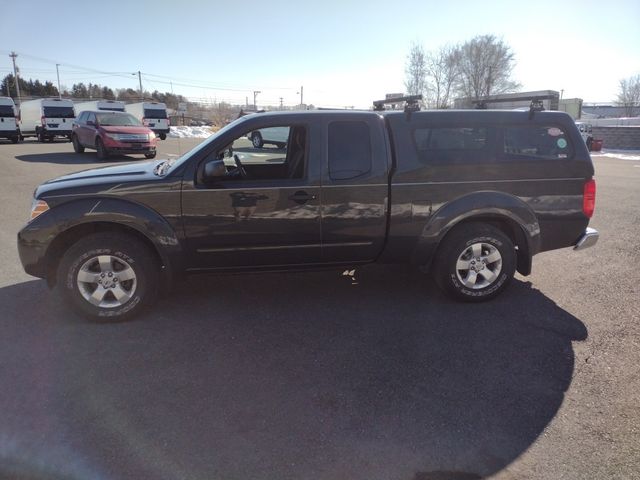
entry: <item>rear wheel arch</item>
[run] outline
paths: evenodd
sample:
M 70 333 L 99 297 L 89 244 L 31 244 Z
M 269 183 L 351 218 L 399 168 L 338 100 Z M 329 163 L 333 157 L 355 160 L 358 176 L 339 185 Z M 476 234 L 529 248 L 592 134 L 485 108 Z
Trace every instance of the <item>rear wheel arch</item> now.
M 530 243 L 527 239 L 524 228 L 516 221 L 509 217 L 497 215 L 480 214 L 469 216 L 448 227 L 442 234 L 435 249 L 435 256 L 441 247 L 442 248 L 447 237 L 454 233 L 458 229 L 465 227 L 469 224 L 473 223 L 490 225 L 504 233 L 511 241 L 516 248 L 517 262 L 517 271 L 523 275 L 527 275 L 531 273 L 531 262 L 532 256 Z

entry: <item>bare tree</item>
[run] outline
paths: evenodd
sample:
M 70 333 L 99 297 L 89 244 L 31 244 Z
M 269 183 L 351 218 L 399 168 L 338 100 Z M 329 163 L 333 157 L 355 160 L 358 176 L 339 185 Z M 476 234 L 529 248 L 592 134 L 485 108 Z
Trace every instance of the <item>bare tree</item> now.
M 617 104 L 625 108 L 625 116 L 630 117 L 635 116 L 640 109 L 640 74 L 629 78 L 620 80 L 619 91 L 617 98 Z
M 442 109 L 449 108 L 451 95 L 460 75 L 460 57 L 461 53 L 459 47 L 455 46 L 445 46 L 434 52 L 430 52 L 427 56 L 426 67 L 427 76 L 431 81 L 429 82 L 431 93 L 430 97 L 433 102 L 433 106 L 438 109 Z
M 405 85 L 407 94 L 412 95 L 416 95 L 425 94 L 427 89 L 426 70 L 426 56 L 423 47 L 416 42 L 411 44 L 409 53 L 407 57 L 405 68 Z
M 481 35 L 473 38 L 460 46 L 460 72 L 458 90 L 463 96 L 477 99 L 483 96 L 511 92 L 516 90 L 521 86 L 511 79 L 512 71 L 515 65 L 515 57 L 509 46 L 492 35 Z

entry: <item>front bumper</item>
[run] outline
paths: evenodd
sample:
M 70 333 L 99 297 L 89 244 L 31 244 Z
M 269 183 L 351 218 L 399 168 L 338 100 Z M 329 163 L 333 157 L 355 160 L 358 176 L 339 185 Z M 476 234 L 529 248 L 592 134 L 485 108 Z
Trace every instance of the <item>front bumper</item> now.
M 597 230 L 589 227 L 587 227 L 585 231 L 578 240 L 574 246 L 574 250 L 582 250 L 594 246 L 597 242 L 599 238 L 599 234 Z

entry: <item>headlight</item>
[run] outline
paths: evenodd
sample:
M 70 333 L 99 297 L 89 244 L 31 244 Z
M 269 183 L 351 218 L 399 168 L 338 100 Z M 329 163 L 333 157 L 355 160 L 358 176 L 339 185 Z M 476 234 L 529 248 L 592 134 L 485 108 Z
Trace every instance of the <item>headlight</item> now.
M 156 136 L 154 132 L 150 132 L 148 135 L 148 137 L 149 141 L 150 141 L 156 138 Z
M 30 222 L 41 214 L 49 210 L 50 207 L 48 205 L 44 200 L 40 200 L 34 199 L 32 205 L 30 217 Z

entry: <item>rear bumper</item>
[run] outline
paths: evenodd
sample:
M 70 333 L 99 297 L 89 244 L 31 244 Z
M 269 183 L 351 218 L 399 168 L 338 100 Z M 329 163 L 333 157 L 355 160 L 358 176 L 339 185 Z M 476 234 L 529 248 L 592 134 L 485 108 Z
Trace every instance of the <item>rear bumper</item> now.
M 593 229 L 594 228 L 587 227 L 585 231 L 578 240 L 574 246 L 574 250 L 582 250 L 594 246 L 597 242 L 599 238 L 599 234 L 597 230 Z
M 70 137 L 72 133 L 71 129 L 67 130 L 59 129 L 54 129 L 46 128 L 46 127 L 42 129 L 42 131 L 46 136 L 65 136 Z
M 156 134 L 165 133 L 163 134 L 167 134 L 171 131 L 170 130 L 169 128 L 161 128 L 147 127 L 149 128 Z
M 19 128 L 14 130 L 0 130 L 0 138 L 11 138 L 18 137 L 20 136 L 20 132 Z

